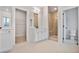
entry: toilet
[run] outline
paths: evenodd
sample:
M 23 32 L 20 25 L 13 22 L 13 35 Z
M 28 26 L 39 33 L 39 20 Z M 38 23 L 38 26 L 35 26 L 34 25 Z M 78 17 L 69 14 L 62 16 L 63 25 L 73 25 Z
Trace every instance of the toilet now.
M 71 30 L 70 35 L 71 36 L 70 39 L 72 40 L 73 44 L 76 36 L 76 30 Z

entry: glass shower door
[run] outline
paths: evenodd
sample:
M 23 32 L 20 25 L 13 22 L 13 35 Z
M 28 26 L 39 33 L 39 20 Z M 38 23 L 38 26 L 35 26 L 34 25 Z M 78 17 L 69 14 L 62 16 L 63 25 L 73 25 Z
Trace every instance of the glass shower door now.
M 64 30 L 64 43 L 75 44 L 79 43 L 78 42 L 78 8 L 77 7 L 75 8 L 69 9 L 64 11 L 64 28 L 63 26 Z

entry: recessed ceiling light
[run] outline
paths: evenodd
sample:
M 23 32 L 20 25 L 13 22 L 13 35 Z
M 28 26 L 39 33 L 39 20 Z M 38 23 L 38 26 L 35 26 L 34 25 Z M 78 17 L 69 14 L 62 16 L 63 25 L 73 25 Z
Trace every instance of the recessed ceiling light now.
M 54 8 L 54 10 L 57 10 L 57 8 Z
M 40 9 L 36 7 L 33 7 L 34 11 L 39 12 L 40 12 Z
M 6 11 L 9 11 L 9 9 L 6 9 Z

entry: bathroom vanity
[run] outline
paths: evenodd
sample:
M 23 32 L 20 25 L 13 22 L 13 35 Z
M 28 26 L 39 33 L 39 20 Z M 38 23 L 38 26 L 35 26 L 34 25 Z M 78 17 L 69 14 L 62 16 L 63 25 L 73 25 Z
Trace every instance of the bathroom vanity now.
M 13 46 L 13 40 L 12 37 L 13 39 L 12 34 L 13 36 L 12 32 L 13 34 L 12 30 L 13 32 L 12 26 L 12 22 L 11 24 L 12 20 L 12 8 L 10 7 L 0 7 L 0 15 L 1 13 L 0 18 L 0 22 L 1 20 L 0 25 L 0 52 L 6 52 L 10 50 Z

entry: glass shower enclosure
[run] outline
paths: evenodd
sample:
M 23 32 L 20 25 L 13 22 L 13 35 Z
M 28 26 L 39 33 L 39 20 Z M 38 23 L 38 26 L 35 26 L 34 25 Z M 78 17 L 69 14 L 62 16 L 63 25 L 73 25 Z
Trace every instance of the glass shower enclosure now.
M 78 46 L 78 7 L 77 7 L 70 9 L 62 11 L 64 12 L 63 15 L 64 15 L 63 18 L 63 42 L 66 43 L 73 44 L 77 44 Z

